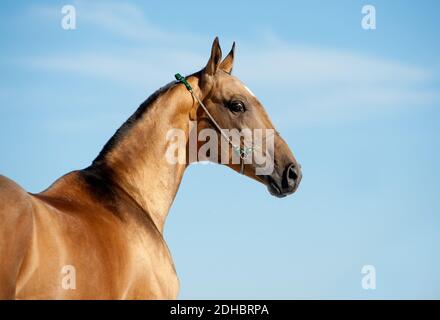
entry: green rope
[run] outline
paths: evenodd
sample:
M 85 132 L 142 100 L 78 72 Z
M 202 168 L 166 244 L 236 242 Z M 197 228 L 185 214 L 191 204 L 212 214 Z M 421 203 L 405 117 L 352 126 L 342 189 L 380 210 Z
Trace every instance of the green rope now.
M 181 75 L 182 74 L 176 73 L 175 76 L 176 80 L 184 84 L 188 91 L 192 93 L 193 92 L 192 88 L 188 82 L 187 82 L 186 78 Z

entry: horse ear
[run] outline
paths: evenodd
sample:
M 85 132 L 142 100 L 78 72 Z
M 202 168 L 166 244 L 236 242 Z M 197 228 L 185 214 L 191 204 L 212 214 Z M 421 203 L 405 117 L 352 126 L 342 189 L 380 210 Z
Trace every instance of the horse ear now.
M 209 75 L 214 75 L 218 69 L 221 61 L 222 53 L 219 43 L 219 41 L 218 37 L 216 37 L 212 45 L 211 54 L 210 58 L 205 68 L 205 72 Z
M 231 74 L 233 67 L 234 58 L 235 48 L 235 43 L 234 41 L 232 47 L 230 51 L 223 61 L 222 61 L 220 65 L 220 69 L 221 69 L 229 74 Z

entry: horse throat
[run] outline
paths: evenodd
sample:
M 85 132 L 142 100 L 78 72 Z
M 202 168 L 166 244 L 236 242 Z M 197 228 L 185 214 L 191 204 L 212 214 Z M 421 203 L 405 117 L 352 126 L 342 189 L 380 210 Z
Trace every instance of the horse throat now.
M 182 129 L 187 140 L 189 131 L 188 125 L 191 110 L 194 106 L 194 101 L 183 85 L 177 85 L 173 83 L 151 95 L 116 133 L 109 141 L 92 164 L 92 168 L 96 168 L 108 177 L 118 186 L 126 192 L 151 218 L 160 232 L 162 232 L 167 215 L 177 192 L 187 164 L 175 163 L 170 163 L 166 158 L 167 149 L 170 143 L 166 137 L 168 131 L 174 129 Z M 189 79 L 197 87 L 198 78 L 194 76 Z

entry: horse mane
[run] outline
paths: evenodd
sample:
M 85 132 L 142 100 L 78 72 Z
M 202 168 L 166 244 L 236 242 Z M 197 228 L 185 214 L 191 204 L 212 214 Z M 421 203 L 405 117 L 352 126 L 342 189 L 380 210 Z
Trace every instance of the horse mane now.
M 157 90 L 147 98 L 129 118 L 120 126 L 112 137 L 108 141 L 104 146 L 98 155 L 93 161 L 92 166 L 104 160 L 106 155 L 117 145 L 130 130 L 138 120 L 140 120 L 148 111 L 154 103 L 160 96 L 166 92 L 178 82 L 173 81 L 162 87 Z

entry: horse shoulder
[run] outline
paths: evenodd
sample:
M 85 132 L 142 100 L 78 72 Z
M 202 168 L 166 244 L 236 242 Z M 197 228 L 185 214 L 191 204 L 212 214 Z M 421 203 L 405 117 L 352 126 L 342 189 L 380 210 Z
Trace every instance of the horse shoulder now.
M 12 180 L 4 176 L 0 175 L 0 229 L 3 234 L 8 228 L 15 227 L 20 227 L 23 223 L 28 225 L 32 217 L 32 205 L 31 196 L 25 190 Z
M 15 298 L 15 290 L 17 278 L 24 258 L 31 240 L 32 228 L 32 203 L 30 195 L 22 188 L 18 184 L 4 176 L 0 175 L 0 298 Z

